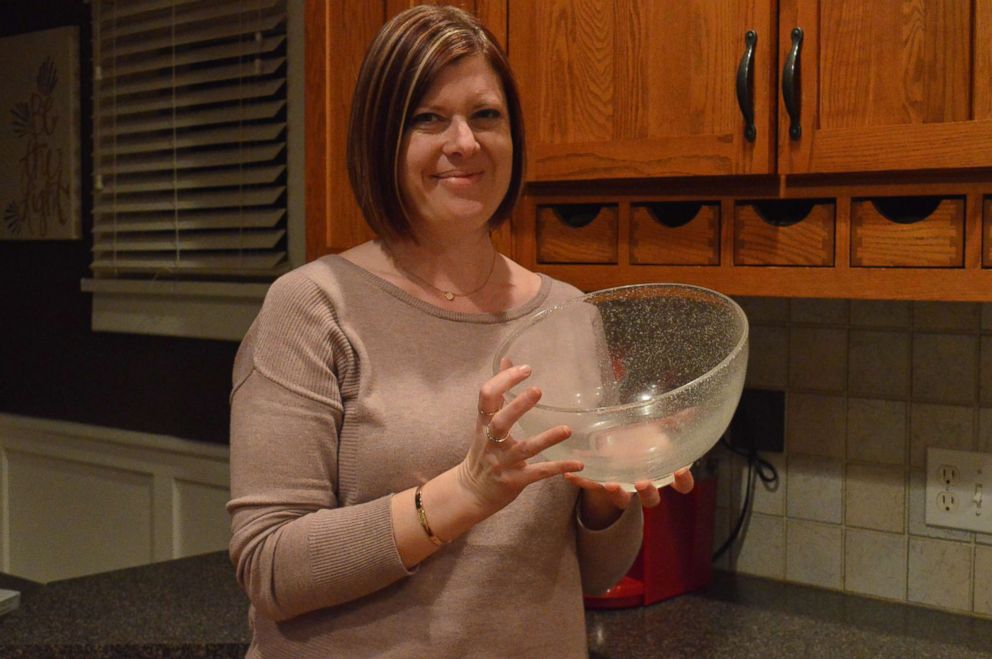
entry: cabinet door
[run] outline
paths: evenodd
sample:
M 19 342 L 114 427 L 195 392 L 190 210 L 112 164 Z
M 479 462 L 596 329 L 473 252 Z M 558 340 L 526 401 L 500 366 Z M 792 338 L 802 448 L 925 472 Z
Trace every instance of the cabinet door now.
M 783 0 L 780 5 L 780 66 L 785 67 L 794 28 L 801 27 L 804 33 L 799 58 L 798 102 L 801 134 L 789 136 L 790 120 L 783 97 L 779 100 L 779 170 L 783 173 L 844 172 L 981 167 L 992 166 L 992 48 L 988 33 L 992 27 L 992 0 L 878 0 Z
M 528 180 L 601 179 L 688 175 L 718 175 L 772 172 L 774 150 L 774 123 L 771 117 L 775 72 L 773 16 L 770 2 L 749 0 L 689 0 L 676 2 L 657 0 L 509 0 L 509 56 L 521 89 L 528 140 Z M 757 124 L 755 142 L 745 140 L 743 119 L 735 92 L 737 72 L 745 51 L 745 32 L 756 31 L 751 87 Z
M 305 118 L 306 148 L 307 259 L 311 260 L 330 252 L 342 251 L 374 237 L 364 220 L 353 195 L 347 173 L 346 151 L 348 123 L 353 90 L 366 49 L 385 21 L 406 8 L 419 4 L 454 4 L 475 13 L 504 45 L 506 37 L 506 0 L 468 0 L 423 2 L 414 0 L 306 0 L 305 9 L 306 87 Z M 504 227 L 494 236 L 497 247 L 505 252 L 510 244 L 509 227 Z

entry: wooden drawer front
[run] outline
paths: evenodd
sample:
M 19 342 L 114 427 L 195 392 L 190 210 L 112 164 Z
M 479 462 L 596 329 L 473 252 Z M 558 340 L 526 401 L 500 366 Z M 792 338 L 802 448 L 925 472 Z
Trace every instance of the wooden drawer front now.
M 684 265 L 719 265 L 720 205 L 716 202 L 660 202 L 649 204 L 634 204 L 631 209 L 630 257 L 633 264 Z
M 892 197 L 869 199 L 852 199 L 851 265 L 874 267 L 964 267 L 964 236 L 965 200 L 961 197 Z
M 983 267 L 988 268 L 992 268 L 992 197 L 985 197 L 983 207 Z
M 539 263 L 573 263 L 616 264 L 618 259 L 618 207 L 614 204 L 558 204 L 537 206 L 537 259 Z
M 735 207 L 733 252 L 735 265 L 767 265 L 832 266 L 834 262 L 835 228 L 835 203 L 831 200 L 765 200 L 737 203 Z

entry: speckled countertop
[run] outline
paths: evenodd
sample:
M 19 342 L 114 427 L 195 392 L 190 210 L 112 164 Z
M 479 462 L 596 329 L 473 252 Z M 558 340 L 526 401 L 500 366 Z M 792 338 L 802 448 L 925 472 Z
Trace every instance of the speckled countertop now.
M 748 577 L 717 573 L 711 588 L 639 609 L 587 612 L 591 659 L 628 659 L 666 657 L 900 657 L 992 658 L 992 621 L 973 618 Z M 235 582 L 226 554 L 222 552 L 32 587 L 0 580 L 0 587 L 22 587 L 21 609 L 0 619 L 0 657 L 243 657 L 249 638 L 246 601 Z

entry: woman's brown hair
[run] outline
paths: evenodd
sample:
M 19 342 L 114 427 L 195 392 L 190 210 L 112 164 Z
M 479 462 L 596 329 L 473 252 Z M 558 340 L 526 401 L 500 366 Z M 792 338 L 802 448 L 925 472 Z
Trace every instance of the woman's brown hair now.
M 416 239 L 399 190 L 400 147 L 409 116 L 443 68 L 462 57 L 482 54 L 502 82 L 509 118 L 513 149 L 511 177 L 506 194 L 489 221 L 490 230 L 496 229 L 509 217 L 522 189 L 525 145 L 519 95 L 507 58 L 490 32 L 471 14 L 455 7 L 421 5 L 402 12 L 385 24 L 368 49 L 355 87 L 348 130 L 348 172 L 352 188 L 367 223 L 383 239 Z

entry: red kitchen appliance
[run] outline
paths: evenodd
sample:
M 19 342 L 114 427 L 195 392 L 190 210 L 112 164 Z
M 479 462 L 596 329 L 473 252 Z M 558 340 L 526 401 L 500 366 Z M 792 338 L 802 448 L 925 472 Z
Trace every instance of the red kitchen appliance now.
M 585 607 L 591 609 L 625 608 L 649 605 L 688 592 L 706 587 L 711 582 L 716 489 L 716 475 L 697 477 L 693 491 L 683 495 L 668 487 L 660 489 L 661 501 L 658 506 L 644 511 L 644 536 L 641 550 L 627 574 L 619 583 L 600 596 L 585 596 Z

